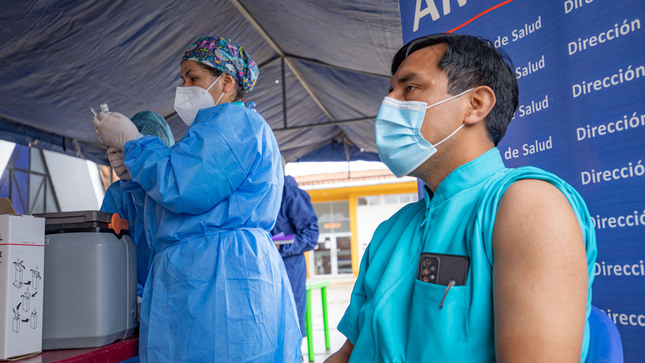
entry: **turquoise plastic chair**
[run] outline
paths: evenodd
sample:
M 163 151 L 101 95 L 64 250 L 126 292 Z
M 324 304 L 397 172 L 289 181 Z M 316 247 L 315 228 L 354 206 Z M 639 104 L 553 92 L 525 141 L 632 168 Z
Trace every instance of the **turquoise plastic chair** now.
M 586 363 L 598 363 L 602 362 L 613 363 L 624 363 L 623 349 L 622 342 L 617 327 L 609 317 L 599 309 L 594 306 L 592 306 L 589 318 L 590 332 L 590 346 Z

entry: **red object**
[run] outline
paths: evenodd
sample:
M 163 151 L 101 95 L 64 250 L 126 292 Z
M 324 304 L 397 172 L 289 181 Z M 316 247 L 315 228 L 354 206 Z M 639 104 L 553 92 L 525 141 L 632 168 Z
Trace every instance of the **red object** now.
M 106 346 L 97 348 L 72 349 L 64 350 L 57 350 L 45 351 L 37 355 L 18 360 L 19 363 L 52 363 L 56 362 L 77 363 L 115 363 L 123 361 L 138 355 L 138 335 L 130 338 L 116 342 Z

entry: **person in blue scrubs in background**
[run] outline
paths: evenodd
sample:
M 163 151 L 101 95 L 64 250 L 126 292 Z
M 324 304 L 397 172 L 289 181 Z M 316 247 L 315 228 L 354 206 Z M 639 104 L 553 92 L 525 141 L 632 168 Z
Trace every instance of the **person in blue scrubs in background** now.
M 139 344 L 140 360 L 147 362 L 301 362 L 301 338 L 293 297 L 284 266 L 270 236 L 279 210 L 283 181 L 278 146 L 269 125 L 260 114 L 244 106 L 243 96 L 253 88 L 258 75 L 258 67 L 245 50 L 232 40 L 219 37 L 202 37 L 192 44 L 181 59 L 180 74 L 183 85 L 175 90 L 175 110 L 189 128 L 181 140 L 169 148 L 157 137 L 141 135 L 129 118 L 114 112 L 102 112 L 93 119 L 100 141 L 122 152 L 128 175 L 146 192 L 143 213 L 129 222 L 143 225 L 154 254 L 143 292 Z
M 555 175 L 533 167 L 507 169 L 496 146 L 504 135 L 518 104 L 518 87 L 513 68 L 491 42 L 472 36 L 453 34 L 436 34 L 417 39 L 403 46 L 394 57 L 389 94 L 383 101 L 375 122 L 376 141 L 380 157 L 396 176 L 413 175 L 426 183 L 424 199 L 406 206 L 378 227 L 364 255 L 348 307 L 337 329 L 347 337 L 346 343 L 326 362 L 585 362 L 589 346 L 589 327 L 587 321 L 591 306 L 591 293 L 597 249 L 593 225 L 584 201 L 572 187 Z
M 136 183 L 132 181 L 123 162 L 123 153 L 113 148 L 108 148 L 108 159 L 116 174 L 120 179 L 111 184 L 106 191 L 100 210 L 104 212 L 119 214 L 120 218 L 137 220 L 139 215 L 143 214 L 145 198 L 145 191 Z M 129 233 L 136 246 L 137 266 L 137 296 L 141 299 L 143 292 L 143 287 L 147 278 L 150 265 L 153 257 L 144 228 L 142 224 L 136 225 L 130 222 Z M 142 111 L 132 116 L 131 120 L 141 134 L 156 136 L 169 147 L 174 144 L 174 138 L 170 128 L 165 119 L 158 113 L 151 111 Z
M 275 225 L 271 233 L 275 235 L 281 233 L 285 235 L 293 235 L 294 239 L 293 243 L 278 245 L 278 249 L 282 257 L 289 278 L 297 309 L 300 329 L 303 337 L 306 336 L 305 324 L 306 302 L 306 289 L 307 267 L 304 252 L 312 250 L 317 246 L 319 231 L 317 222 L 318 220 L 309 195 L 306 191 L 299 188 L 293 176 L 285 175 L 281 206 Z

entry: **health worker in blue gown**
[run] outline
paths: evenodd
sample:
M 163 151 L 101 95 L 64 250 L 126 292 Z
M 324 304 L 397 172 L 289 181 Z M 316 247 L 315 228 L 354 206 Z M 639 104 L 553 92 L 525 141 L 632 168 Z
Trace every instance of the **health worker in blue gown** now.
M 296 180 L 292 176 L 285 175 L 281 206 L 275 225 L 271 233 L 274 235 L 282 233 L 286 235 L 293 235 L 293 243 L 278 245 L 279 252 L 282 257 L 289 279 L 295 300 L 298 314 L 299 324 L 303 337 L 306 336 L 305 325 L 306 301 L 306 287 L 307 269 L 304 252 L 312 250 L 317 246 L 319 231 L 316 215 L 309 194 L 298 187 Z
M 119 214 L 121 218 L 137 220 L 139 215 L 143 214 L 145 199 L 145 190 L 136 183 L 132 181 L 123 162 L 124 160 L 122 152 L 114 148 L 108 148 L 108 159 L 119 179 L 110 185 L 105 194 L 100 210 L 106 212 Z M 146 235 L 143 223 L 130 223 L 129 232 L 136 246 L 137 266 L 137 296 L 141 299 L 143 292 L 143 287 L 146 281 L 153 255 L 148 243 L 150 235 Z M 131 120 L 141 134 L 156 136 L 165 144 L 170 147 L 174 144 L 174 138 L 170 128 L 165 119 L 158 113 L 151 111 L 142 111 L 132 116 Z
M 181 59 L 180 74 L 184 86 L 176 89 L 175 110 L 189 127 L 184 137 L 170 148 L 157 137 L 141 135 L 129 119 L 120 113 L 102 112 L 93 119 L 100 141 L 123 152 L 125 166 L 132 180 L 145 191 L 144 210 L 133 223 L 142 223 L 154 254 L 143 292 L 139 345 L 140 359 L 144 362 L 301 362 L 301 339 L 293 297 L 284 266 L 270 236 L 279 210 L 283 179 L 277 143 L 267 122 L 256 112 L 244 106 L 243 96 L 253 88 L 258 75 L 258 67 L 245 50 L 232 40 L 219 37 L 203 37 L 192 44 Z

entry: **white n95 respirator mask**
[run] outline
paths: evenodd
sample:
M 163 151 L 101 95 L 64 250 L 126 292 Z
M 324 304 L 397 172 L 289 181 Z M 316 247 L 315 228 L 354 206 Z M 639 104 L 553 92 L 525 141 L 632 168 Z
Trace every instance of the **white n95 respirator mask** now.
M 450 138 L 466 124 L 463 124 L 444 139 L 434 145 L 424 139 L 420 131 L 427 109 L 459 97 L 473 89 L 469 89 L 461 93 L 431 105 L 427 106 L 427 102 L 411 101 L 400 101 L 390 97 L 385 97 L 380 108 L 375 121 L 375 133 L 378 152 L 381 160 L 393 173 L 397 177 L 407 176 L 438 151 L 436 147 Z
M 222 73 L 207 89 L 197 86 L 181 87 L 177 87 L 175 96 L 174 109 L 187 126 L 191 125 L 200 109 L 213 107 L 217 105 L 224 94 L 224 92 L 222 93 L 216 102 L 214 102 L 212 97 L 208 91 L 214 86 L 224 73 Z

